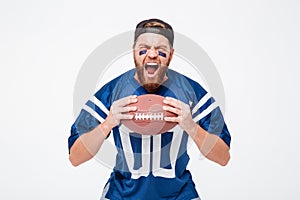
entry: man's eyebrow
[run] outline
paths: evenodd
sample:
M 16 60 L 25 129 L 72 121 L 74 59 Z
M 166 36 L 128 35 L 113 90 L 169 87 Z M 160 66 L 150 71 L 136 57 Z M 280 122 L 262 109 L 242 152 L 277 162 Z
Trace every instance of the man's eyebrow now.
M 142 47 L 150 47 L 150 45 L 148 45 L 145 43 L 141 43 L 137 46 Z
M 161 48 L 168 49 L 168 46 L 166 45 L 159 45 L 156 47 L 154 48 Z
M 152 46 L 145 43 L 141 43 L 137 46 L 140 47 L 144 47 L 149 48 Z M 159 49 L 159 48 L 168 49 L 168 46 L 166 45 L 157 45 L 159 46 L 154 46 L 154 48 Z

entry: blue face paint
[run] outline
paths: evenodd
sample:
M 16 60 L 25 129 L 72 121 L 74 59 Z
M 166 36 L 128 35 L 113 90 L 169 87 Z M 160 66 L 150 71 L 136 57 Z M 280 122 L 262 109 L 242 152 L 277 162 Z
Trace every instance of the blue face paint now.
M 158 55 L 164 57 L 166 57 L 166 53 L 164 53 L 160 51 L 158 51 Z
M 144 54 L 146 54 L 147 50 L 141 50 L 139 53 L 140 56 Z

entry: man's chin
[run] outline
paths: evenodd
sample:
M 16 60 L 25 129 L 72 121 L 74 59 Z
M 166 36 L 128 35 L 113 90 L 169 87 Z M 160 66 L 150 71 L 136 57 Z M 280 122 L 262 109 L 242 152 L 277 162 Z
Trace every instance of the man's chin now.
M 143 86 L 146 90 L 146 91 L 150 93 L 154 93 L 157 92 L 157 91 L 161 85 L 157 83 L 146 83 L 148 84 L 143 84 Z

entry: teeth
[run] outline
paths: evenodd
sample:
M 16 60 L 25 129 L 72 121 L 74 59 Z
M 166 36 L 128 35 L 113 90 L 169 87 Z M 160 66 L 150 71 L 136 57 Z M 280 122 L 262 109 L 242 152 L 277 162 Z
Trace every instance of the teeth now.
M 146 65 L 154 65 L 154 66 L 158 64 L 156 63 L 146 63 Z

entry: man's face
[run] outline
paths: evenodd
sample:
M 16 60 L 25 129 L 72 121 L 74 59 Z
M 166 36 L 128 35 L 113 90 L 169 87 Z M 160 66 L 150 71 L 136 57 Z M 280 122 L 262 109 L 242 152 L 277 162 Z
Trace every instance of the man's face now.
M 133 48 L 133 52 L 136 69 L 135 79 L 149 92 L 155 92 L 163 82 L 167 80 L 166 71 L 172 58 L 173 53 L 175 49 L 171 49 L 169 42 L 167 38 L 159 34 L 149 33 L 145 33 L 140 35 L 137 39 L 135 44 Z

